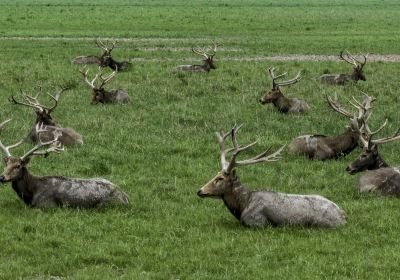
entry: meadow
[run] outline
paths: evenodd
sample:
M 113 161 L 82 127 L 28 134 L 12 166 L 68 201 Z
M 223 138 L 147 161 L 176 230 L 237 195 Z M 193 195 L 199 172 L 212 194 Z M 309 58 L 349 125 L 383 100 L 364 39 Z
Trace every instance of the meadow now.
M 400 275 L 399 199 L 356 193 L 355 186 L 359 175 L 348 175 L 344 169 L 360 153 L 359 148 L 346 157 L 322 162 L 286 155 L 281 161 L 240 168 L 238 172 L 242 183 L 250 189 L 265 188 L 280 192 L 323 195 L 336 203 L 347 212 L 348 225 L 334 230 L 293 227 L 251 229 L 241 226 L 220 200 L 198 198 L 195 192 L 219 171 L 219 149 L 215 135 L 215 131 L 227 131 L 236 123 L 244 125 L 238 137 L 241 144 L 259 139 L 259 144 L 244 157 L 255 154 L 270 146 L 276 149 L 300 135 L 315 133 L 333 135 L 341 133 L 350 121 L 327 107 L 325 97 L 336 94 L 343 105 L 351 109 L 346 100 L 354 96 L 360 98 L 363 91 L 376 97 L 371 125 L 377 127 L 387 118 L 389 123 L 380 135 L 389 135 L 399 127 L 399 62 L 368 62 L 364 69 L 368 81 L 341 87 L 321 85 L 316 78 L 323 73 L 344 73 L 352 71 L 348 64 L 338 61 L 314 62 L 240 61 L 241 58 L 263 55 L 308 54 L 338 54 L 343 47 L 354 53 L 398 54 L 400 3 L 394 0 L 310 1 L 305 0 L 269 1 L 242 0 L 150 1 L 107 0 L 85 1 L 16 0 L 3 0 L 0 4 L 0 91 L 0 121 L 13 118 L 0 137 L 6 145 L 24 138 L 35 120 L 32 110 L 9 104 L 8 97 L 23 91 L 33 94 L 40 85 L 49 93 L 62 84 L 73 87 L 63 95 L 53 117 L 60 125 L 73 128 L 83 136 L 85 144 L 45 158 L 34 157 L 28 167 L 35 175 L 59 175 L 84 178 L 103 177 L 120 186 L 130 197 L 131 204 L 127 207 L 116 206 L 89 210 L 63 208 L 48 210 L 32 209 L 19 200 L 9 184 L 0 185 L 0 279 L 333 279 L 398 279 Z M 132 70 L 118 74 L 109 87 L 126 89 L 134 101 L 128 105 L 90 105 L 91 93 L 71 59 L 79 55 L 99 54 L 92 37 L 122 38 L 112 54 L 117 59 L 133 60 Z M 303 116 L 284 115 L 267 105 L 261 105 L 257 99 L 272 86 L 265 70 L 272 65 L 292 77 L 301 70 L 303 79 L 295 85 L 284 89 L 288 96 L 306 99 L 311 106 L 310 112 Z M 219 42 L 221 47 L 214 59 L 218 69 L 207 74 L 177 74 L 172 71 L 177 64 L 196 63 L 200 59 L 190 52 L 190 47 L 211 44 L 212 40 Z M 398 142 L 381 146 L 380 153 L 389 164 L 399 165 Z M 19 155 L 30 148 L 25 145 L 12 153 Z

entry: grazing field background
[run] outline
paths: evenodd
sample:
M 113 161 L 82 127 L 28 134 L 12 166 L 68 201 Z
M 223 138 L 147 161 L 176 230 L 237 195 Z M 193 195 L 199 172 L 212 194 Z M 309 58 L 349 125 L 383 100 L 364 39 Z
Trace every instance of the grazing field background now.
M 400 213 L 398 199 L 355 193 L 358 175 L 350 176 L 343 170 L 358 155 L 360 148 L 344 158 L 322 162 L 287 155 L 279 162 L 245 167 L 238 170 L 242 183 L 250 189 L 267 188 L 275 191 L 303 194 L 320 194 L 334 201 L 348 213 L 348 225 L 334 230 L 292 227 L 267 228 L 262 230 L 249 229 L 240 225 L 219 200 L 201 199 L 196 196 L 196 191 L 219 171 L 219 149 L 214 132 L 227 130 L 235 123 L 245 124 L 237 138 L 243 143 L 259 139 L 254 154 L 270 146 L 276 149 L 297 136 L 312 133 L 331 135 L 342 133 L 349 121 L 327 107 L 324 97 L 336 94 L 343 105 L 350 109 L 346 100 L 353 96 L 362 98 L 362 91 L 377 97 L 371 122 L 376 128 L 387 118 L 390 122 L 381 135 L 393 133 L 400 125 L 399 106 L 399 63 L 368 62 L 364 70 L 368 81 L 344 87 L 323 86 L 315 79 L 323 73 L 344 73 L 352 71 L 348 64 L 338 61 L 312 62 L 240 61 L 244 58 L 271 55 L 302 54 L 319 54 L 336 55 L 344 47 L 353 53 L 398 54 L 400 3 L 394 0 L 368 1 L 257 1 L 253 0 L 233 1 L 127 1 L 51 1 L 3 0 L 0 4 L 0 76 L 0 119 L 13 118 L 0 138 L 6 145 L 24 138 L 34 121 L 34 113 L 29 109 L 11 105 L 7 99 L 21 90 L 34 94 L 40 85 L 49 93 L 62 84 L 73 88 L 63 95 L 53 117 L 61 126 L 70 126 L 83 135 L 85 145 L 45 158 L 34 158 L 29 165 L 31 172 L 38 175 L 62 175 L 72 177 L 105 177 L 118 185 L 130 195 L 131 206 L 88 210 L 67 209 L 41 210 L 25 207 L 7 183 L 0 188 L 0 279 L 336 279 L 399 279 L 399 250 Z M 90 105 L 90 92 L 76 66 L 69 61 L 75 56 L 101 53 L 92 40 L 98 38 L 121 38 L 113 54 L 116 59 L 134 61 L 131 71 L 118 74 L 110 86 L 126 89 L 134 100 L 130 105 Z M 302 117 L 279 114 L 272 106 L 258 104 L 258 98 L 272 86 L 265 69 L 273 65 L 280 72 L 288 71 L 288 78 L 301 71 L 303 78 L 298 84 L 284 89 L 288 96 L 307 99 L 312 111 Z M 207 74 L 177 74 L 172 71 L 180 63 L 195 63 L 200 59 L 189 51 L 192 46 L 210 45 L 214 40 L 222 45 L 215 58 L 218 69 Z M 400 164 L 398 143 L 391 143 L 381 147 L 380 152 L 389 164 Z M 29 144 L 13 152 L 18 155 L 29 149 Z

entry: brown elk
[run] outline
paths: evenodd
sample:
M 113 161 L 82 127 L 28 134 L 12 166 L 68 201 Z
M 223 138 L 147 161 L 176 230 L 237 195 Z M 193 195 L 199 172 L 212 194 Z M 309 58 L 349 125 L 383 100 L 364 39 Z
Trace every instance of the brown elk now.
M 100 67 L 99 66 L 99 71 L 91 81 L 89 80 L 88 75 L 89 70 L 86 65 L 80 72 L 83 76 L 84 80 L 92 89 L 92 99 L 91 104 L 104 103 L 131 103 L 131 98 L 128 93 L 120 89 L 115 89 L 108 91 L 103 88 L 108 83 L 114 78 L 117 73 L 117 70 L 115 70 L 110 74 L 108 76 L 104 77 Z
M 267 69 L 272 79 L 272 89 L 268 92 L 263 95 L 260 99 L 261 104 L 272 103 L 280 112 L 287 113 L 306 113 L 309 109 L 309 105 L 303 100 L 295 98 L 288 98 L 284 96 L 279 87 L 290 85 L 297 83 L 301 79 L 300 72 L 293 78 L 289 80 L 285 81 L 277 82 L 277 79 L 281 78 L 287 74 L 286 72 L 275 77 L 274 71 L 274 67 Z
M 47 94 L 55 102 L 51 107 L 41 104 L 38 99 L 39 95 L 42 93 L 40 89 L 36 96 L 31 96 L 26 94 L 21 91 L 22 96 L 24 101 L 19 101 L 13 96 L 10 97 L 9 100 L 12 104 L 20 105 L 32 108 L 36 114 L 36 120 L 27 137 L 27 141 L 34 143 L 38 143 L 38 137 L 36 131 L 36 125 L 45 125 L 47 132 L 42 133 L 42 139 L 45 139 L 45 141 L 50 141 L 53 137 L 53 131 L 58 130 L 61 134 L 58 140 L 60 142 L 64 145 L 68 145 L 83 144 L 82 136 L 73 129 L 68 127 L 66 128 L 60 127 L 53 119 L 51 115 L 54 110 L 58 105 L 60 96 L 67 88 L 61 88 L 54 96 L 48 93 Z
M 215 44 L 213 48 L 209 47 L 210 48 L 192 48 L 192 52 L 196 54 L 204 57 L 203 64 L 201 65 L 181 65 L 177 66 L 175 70 L 179 72 L 203 72 L 208 73 L 211 69 L 215 69 L 217 68 L 214 63 L 213 59 L 216 53 L 217 48 L 218 44 Z
M 131 63 L 126 61 L 120 62 L 114 60 L 111 55 L 112 50 L 116 47 L 117 41 L 113 40 L 110 42 L 103 43 L 99 38 L 95 42 L 97 46 L 103 50 L 102 56 L 79 56 L 73 59 L 72 62 L 74 64 L 96 64 L 102 67 L 109 67 L 113 70 L 123 71 L 130 68 Z
M 368 125 L 369 115 L 360 129 L 360 141 L 363 146 L 363 150 L 359 157 L 350 164 L 345 170 L 350 174 L 355 174 L 362 171 L 367 170 L 359 179 L 357 188 L 361 192 L 372 192 L 381 195 L 400 196 L 400 167 L 391 167 L 383 160 L 378 151 L 378 146 L 382 144 L 397 140 L 400 140 L 400 130 L 399 128 L 393 136 L 386 137 L 379 139 L 372 139 L 374 135 L 375 135 L 385 127 L 387 123 L 387 119 L 380 128 L 372 132 Z
M 359 80 L 366 81 L 366 78 L 363 72 L 363 68 L 365 65 L 367 61 L 367 56 L 363 55 L 362 54 L 364 62 L 359 61 L 346 50 L 346 54 L 344 57 L 343 53 L 344 51 L 342 50 L 339 56 L 341 60 L 342 60 L 352 65 L 353 65 L 353 70 L 352 74 L 325 74 L 321 76 L 320 75 L 320 80 L 325 83 L 327 83 L 333 85 L 344 85 L 349 82 L 353 81 L 357 82 Z
M 240 127 L 234 126 L 229 133 L 217 133 L 218 140 L 221 152 L 220 158 L 222 170 L 196 193 L 201 197 L 209 197 L 222 199 L 229 210 L 243 225 L 250 227 L 264 227 L 270 225 L 292 225 L 326 227 L 337 227 L 346 223 L 345 213 L 336 204 L 321 196 L 315 195 L 300 195 L 275 192 L 268 190 L 250 191 L 243 186 L 235 172 L 236 167 L 249 165 L 264 162 L 270 162 L 279 160 L 281 156 L 282 147 L 273 153 L 269 154 L 270 149 L 250 159 L 238 161 L 237 158 L 240 152 L 246 150 L 257 143 L 257 141 L 247 145 L 242 146 L 237 143 L 236 135 Z M 230 135 L 232 139 L 233 147 L 227 149 L 225 146 L 225 141 Z M 226 161 L 226 154 L 232 151 L 232 157 L 230 161 Z
M 100 206 L 112 203 L 129 204 L 128 196 L 115 185 L 109 181 L 101 178 L 87 179 L 74 179 L 58 176 L 47 176 L 41 177 L 32 175 L 28 170 L 27 166 L 32 156 L 47 156 L 53 152 L 60 152 L 64 149 L 58 141 L 59 131 L 53 131 L 54 136 L 52 140 L 43 142 L 41 138 L 41 134 L 48 131 L 42 126 L 37 125 L 36 128 L 39 140 L 37 145 L 20 157 L 11 156 L 10 150 L 20 145 L 23 141 L 17 143 L 6 147 L 0 140 L 0 149 L 4 154 L 5 169 L 0 176 L 0 182 L 3 183 L 11 182 L 12 187 L 19 197 L 25 204 L 33 207 L 44 208 L 66 206 L 72 207 L 87 208 Z M 0 134 L 5 125 L 9 120 L 0 123 Z
M 324 160 L 346 155 L 352 151 L 358 146 L 359 132 L 359 128 L 362 124 L 365 117 L 368 115 L 371 108 L 371 104 L 374 100 L 374 98 L 366 95 L 362 103 L 361 103 L 354 99 L 355 104 L 350 101 L 351 104 L 358 109 L 358 115 L 349 112 L 338 103 L 337 99 L 327 98 L 328 104 L 337 112 L 347 117 L 351 118 L 351 122 L 343 134 L 335 136 L 313 135 L 306 135 L 295 138 L 288 146 L 288 153 L 296 155 L 306 155 L 312 159 Z

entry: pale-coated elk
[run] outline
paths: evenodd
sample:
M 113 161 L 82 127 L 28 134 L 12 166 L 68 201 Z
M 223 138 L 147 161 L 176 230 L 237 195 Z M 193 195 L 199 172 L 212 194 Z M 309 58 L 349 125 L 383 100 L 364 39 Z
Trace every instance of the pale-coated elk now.
M 25 106 L 33 109 L 36 114 L 36 118 L 35 122 L 30 131 L 26 139 L 29 142 L 34 143 L 38 143 L 38 137 L 36 131 L 36 125 L 44 125 L 47 132 L 42 133 L 42 139 L 47 142 L 53 138 L 53 131 L 55 130 L 59 131 L 61 135 L 58 140 L 58 141 L 67 146 L 79 144 L 79 145 L 83 144 L 82 136 L 73 129 L 69 127 L 65 128 L 59 126 L 53 119 L 51 115 L 54 110 L 57 106 L 61 95 L 67 88 L 62 88 L 54 95 L 47 93 L 54 102 L 53 106 L 46 106 L 40 103 L 38 99 L 40 94 L 42 93 L 41 89 L 35 96 L 31 96 L 26 94 L 21 91 L 23 101 L 18 101 L 15 96 L 10 96 L 9 101 L 13 104 Z
M 271 103 L 277 108 L 279 112 L 288 113 L 306 113 L 309 109 L 309 105 L 303 100 L 295 98 L 289 98 L 285 96 L 281 91 L 280 87 L 291 85 L 296 83 L 301 80 L 300 72 L 293 78 L 289 80 L 285 81 L 278 82 L 277 79 L 281 78 L 288 73 L 285 73 L 275 76 L 273 66 L 267 70 L 272 78 L 272 89 L 263 95 L 260 99 L 261 104 Z
M 208 73 L 211 69 L 215 69 L 217 68 L 215 65 L 213 60 L 217 50 L 218 45 L 216 44 L 215 43 L 214 47 L 204 48 L 199 48 L 199 47 L 191 49 L 193 53 L 204 57 L 203 64 L 201 65 L 180 65 L 175 68 L 175 71 L 180 72 L 201 72 Z
M 10 150 L 17 147 L 23 143 L 22 141 L 6 147 L 0 140 L 0 149 L 4 154 L 5 169 L 0 176 L 0 182 L 5 183 L 10 182 L 13 189 L 21 200 L 27 205 L 40 208 L 61 207 L 65 206 L 69 207 L 88 208 L 101 206 L 114 203 L 127 205 L 129 202 L 128 196 L 115 185 L 109 181 L 101 178 L 85 179 L 75 179 L 58 176 L 37 176 L 33 175 L 28 171 L 27 166 L 32 156 L 47 156 L 53 152 L 59 153 L 63 150 L 62 145 L 58 142 L 59 132 L 53 131 L 54 138 L 49 141 L 43 142 L 41 138 L 41 134 L 48 131 L 42 126 L 37 125 L 36 128 L 39 140 L 38 143 L 21 157 L 12 156 Z M 0 124 L 0 135 L 4 127 L 8 120 Z
M 343 133 L 336 136 L 314 135 L 306 135 L 295 138 L 288 146 L 288 153 L 295 155 L 307 155 L 310 159 L 327 160 L 325 159 L 337 158 L 346 155 L 355 149 L 358 145 L 359 133 L 360 133 L 359 129 L 363 122 L 364 118 L 368 115 L 371 108 L 371 104 L 374 100 L 372 96 L 365 95 L 363 102 L 361 103 L 354 98 L 354 103 L 350 101 L 351 104 L 358 109 L 358 115 L 350 112 L 345 109 L 338 103 L 337 99 L 333 100 L 332 98 L 327 97 L 328 104 L 337 112 L 351 119 L 351 123 Z
M 111 55 L 112 50 L 116 47 L 117 41 L 115 40 L 103 42 L 98 38 L 95 42 L 97 46 L 103 50 L 102 56 L 79 56 L 73 59 L 72 62 L 74 64 L 96 64 L 102 67 L 108 67 L 112 69 L 112 70 L 116 70 L 121 71 L 129 69 L 132 63 L 126 61 L 120 62 L 114 60 Z
M 272 154 L 269 149 L 251 159 L 237 160 L 239 153 L 249 148 L 257 143 L 257 141 L 247 145 L 239 145 L 236 135 L 240 127 L 234 126 L 229 133 L 217 133 L 218 140 L 221 152 L 220 158 L 222 170 L 199 190 L 197 194 L 201 197 L 209 197 L 222 199 L 229 210 L 243 225 L 250 227 L 259 227 L 285 225 L 314 226 L 317 227 L 327 227 L 331 228 L 346 224 L 346 217 L 344 211 L 331 201 L 319 195 L 302 195 L 281 193 L 268 190 L 249 191 L 246 187 L 242 185 L 238 177 L 235 172 L 236 167 L 259 163 L 276 161 L 281 158 L 282 147 Z M 226 148 L 225 141 L 230 136 L 233 143 L 233 148 Z M 227 152 L 233 152 L 230 161 L 227 161 L 226 156 Z
M 394 135 L 378 139 L 373 139 L 373 137 L 387 125 L 387 119 L 381 127 L 374 131 L 369 128 L 368 123 L 369 115 L 360 129 L 360 141 L 363 146 L 363 150 L 359 157 L 350 164 L 345 170 L 350 174 L 355 174 L 362 171 L 367 170 L 366 172 L 362 174 L 358 181 L 357 189 L 361 192 L 371 192 L 385 196 L 400 196 L 400 167 L 390 167 L 379 154 L 378 149 L 379 145 L 393 141 L 400 140 L 400 129 L 398 129 Z
M 88 75 L 89 70 L 86 65 L 80 72 L 83 76 L 85 82 L 92 90 L 92 99 L 91 104 L 104 103 L 131 103 L 131 98 L 126 91 L 119 89 L 114 89 L 109 91 L 104 89 L 104 86 L 108 83 L 114 78 L 118 71 L 119 70 L 114 70 L 112 73 L 105 77 L 104 77 L 101 69 L 99 66 L 99 71 L 92 80 L 89 80 Z
M 367 61 L 367 56 L 362 54 L 363 60 L 362 62 L 358 60 L 353 56 L 346 50 L 346 55 L 343 55 L 344 51 L 342 50 L 339 55 L 340 59 L 352 65 L 353 65 L 353 70 L 352 74 L 325 74 L 319 77 L 322 82 L 333 85 L 344 85 L 351 81 L 357 82 L 358 80 L 366 81 L 365 75 L 363 72 L 363 68 Z

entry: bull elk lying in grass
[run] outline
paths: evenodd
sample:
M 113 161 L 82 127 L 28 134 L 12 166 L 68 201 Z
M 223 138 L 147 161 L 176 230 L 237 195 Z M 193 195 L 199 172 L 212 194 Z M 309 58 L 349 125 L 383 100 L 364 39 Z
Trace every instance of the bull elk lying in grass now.
M 128 196 L 115 185 L 109 181 L 101 178 L 89 179 L 74 179 L 57 176 L 47 176 L 41 177 L 32 175 L 28 170 L 27 166 L 32 156 L 47 156 L 52 152 L 61 152 L 63 149 L 58 141 L 59 131 L 53 131 L 54 137 L 51 141 L 42 142 L 41 135 L 48 132 L 43 126 L 36 125 L 36 128 L 39 141 L 37 145 L 30 150 L 21 157 L 16 157 L 11 155 L 10 150 L 20 145 L 23 141 L 6 147 L 0 140 L 0 149 L 4 154 L 5 169 L 0 176 L 0 182 L 4 183 L 11 182 L 12 187 L 19 197 L 29 206 L 43 208 L 63 206 L 85 208 L 96 207 L 112 203 L 129 204 Z M 0 123 L 0 134 L 5 125 L 9 120 Z
M 42 140 L 46 141 L 50 141 L 53 137 L 53 132 L 57 131 L 61 133 L 61 136 L 57 139 L 62 144 L 67 146 L 72 145 L 79 144 L 83 144 L 82 136 L 73 129 L 68 127 L 66 128 L 61 127 L 53 120 L 51 115 L 54 110 L 57 106 L 59 101 L 60 96 L 67 88 L 61 88 L 55 96 L 47 93 L 51 98 L 54 102 L 53 106 L 49 107 L 44 105 L 39 102 L 38 98 L 41 93 L 41 91 L 34 97 L 21 92 L 24 101 L 19 101 L 13 96 L 10 97 L 9 100 L 12 104 L 20 105 L 32 108 L 36 114 L 36 121 L 28 135 L 27 139 L 29 142 L 36 143 L 38 142 L 38 136 L 36 132 L 36 125 L 44 126 L 47 131 L 42 133 Z
M 281 78 L 287 74 L 286 72 L 275 77 L 274 71 L 274 67 L 267 69 L 272 79 L 272 89 L 268 92 L 263 95 L 259 100 L 262 104 L 271 103 L 281 112 L 286 113 L 306 113 L 309 109 L 309 105 L 303 100 L 295 98 L 288 98 L 284 96 L 279 87 L 291 85 L 296 83 L 301 80 L 300 72 L 293 78 L 289 80 L 285 81 L 277 82 L 277 79 Z
M 367 170 L 359 179 L 357 188 L 361 192 L 373 192 L 380 195 L 400 196 L 400 167 L 391 167 L 383 160 L 378 151 L 378 145 L 397 140 L 400 140 L 400 129 L 392 136 L 379 139 L 372 139 L 374 135 L 383 129 L 386 125 L 387 121 L 378 129 L 372 133 L 368 125 L 368 119 L 366 119 L 364 124 L 360 130 L 360 141 L 363 146 L 363 150 L 359 157 L 346 168 L 346 171 L 352 174 L 366 170 Z
M 215 56 L 218 45 L 216 43 L 213 48 L 209 47 L 210 48 L 192 48 L 192 52 L 196 54 L 204 57 L 203 64 L 201 65 L 181 65 L 177 66 L 175 70 L 179 72 L 203 72 L 207 73 L 212 69 L 216 69 L 216 67 L 213 61 L 214 56 Z
M 339 208 L 336 204 L 321 196 L 315 195 L 301 195 L 280 193 L 267 190 L 251 191 L 247 190 L 241 183 L 235 172 L 236 167 L 259 163 L 260 162 L 270 162 L 280 160 L 283 147 L 273 153 L 268 155 L 269 149 L 254 158 L 238 161 L 236 159 L 239 153 L 258 143 L 256 142 L 241 147 L 236 139 L 236 135 L 240 127 L 234 126 L 230 132 L 226 133 L 217 133 L 218 140 L 221 151 L 221 162 L 222 170 L 197 192 L 200 197 L 212 197 L 222 199 L 229 210 L 243 225 L 251 227 L 264 227 L 270 225 L 292 225 L 326 227 L 335 227 L 346 224 L 346 217 L 344 211 Z M 233 144 L 233 148 L 226 149 L 225 144 L 225 139 L 231 136 Z M 232 157 L 229 162 L 225 159 L 228 152 L 232 152 Z
M 365 65 L 367 61 L 367 56 L 363 55 L 363 62 L 360 61 L 355 58 L 346 50 L 346 54 L 344 57 L 343 53 L 344 51 L 342 50 L 339 56 L 341 60 L 342 60 L 352 65 L 353 65 L 353 70 L 352 74 L 325 74 L 321 76 L 320 77 L 321 82 L 327 83 L 333 85 L 344 85 L 349 82 L 353 81 L 357 82 L 359 80 L 366 81 L 366 78 L 363 72 L 363 68 Z
M 113 39 L 111 42 L 107 41 L 104 43 L 98 38 L 95 42 L 97 46 L 103 50 L 102 56 L 79 56 L 73 59 L 72 62 L 74 64 L 96 64 L 102 67 L 109 67 L 113 70 L 123 71 L 130 68 L 131 63 L 126 61 L 120 62 L 114 60 L 111 55 L 112 50 L 116 47 L 117 41 Z
M 358 115 L 349 112 L 339 105 L 336 98 L 335 100 L 329 97 L 327 99 L 329 105 L 337 112 L 351 119 L 351 123 L 347 128 L 344 133 L 336 136 L 312 135 L 306 135 L 295 138 L 288 146 L 288 153 L 296 155 L 306 155 L 312 159 L 324 160 L 346 155 L 352 151 L 358 146 L 358 142 L 360 130 L 359 129 L 363 122 L 364 118 L 368 115 L 371 108 L 371 104 L 374 99 L 366 94 L 362 104 L 355 99 L 354 100 L 355 103 L 349 102 L 358 109 Z
M 99 71 L 91 81 L 89 80 L 88 75 L 89 70 L 86 65 L 80 72 L 83 76 L 85 82 L 92 90 L 92 99 L 91 104 L 104 103 L 131 103 L 131 98 L 128 93 L 120 89 L 115 89 L 108 91 L 103 88 L 108 83 L 114 78 L 118 71 L 119 70 L 114 70 L 112 73 L 105 77 L 104 77 L 101 69 L 99 66 Z

